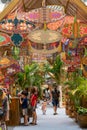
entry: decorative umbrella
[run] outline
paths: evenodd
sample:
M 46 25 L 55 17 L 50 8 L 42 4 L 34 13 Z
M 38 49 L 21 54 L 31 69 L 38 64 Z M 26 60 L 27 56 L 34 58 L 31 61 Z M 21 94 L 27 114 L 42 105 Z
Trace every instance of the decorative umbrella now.
M 46 30 L 34 30 L 36 31 L 32 31 L 28 36 L 29 40 L 31 40 L 33 42 L 46 44 L 49 43 L 51 43 L 61 40 L 62 36 L 58 31 Z

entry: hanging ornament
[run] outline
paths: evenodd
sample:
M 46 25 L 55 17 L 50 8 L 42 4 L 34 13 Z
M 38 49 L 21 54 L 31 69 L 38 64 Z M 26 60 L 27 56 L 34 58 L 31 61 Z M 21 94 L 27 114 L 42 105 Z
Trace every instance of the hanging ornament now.
M 60 41 L 58 48 L 58 50 L 59 54 L 62 50 L 62 44 L 61 46 L 62 43 Z
M 76 17 L 75 15 L 73 26 L 73 35 L 75 39 L 78 38 L 78 31 L 79 27 L 78 22 Z
M 20 48 L 16 46 L 14 46 L 13 49 L 13 55 L 14 59 L 18 60 L 19 58 Z
M 19 45 L 23 42 L 23 38 L 22 35 L 21 35 L 18 33 L 13 33 L 13 35 L 11 37 L 12 43 L 16 46 L 21 46 Z

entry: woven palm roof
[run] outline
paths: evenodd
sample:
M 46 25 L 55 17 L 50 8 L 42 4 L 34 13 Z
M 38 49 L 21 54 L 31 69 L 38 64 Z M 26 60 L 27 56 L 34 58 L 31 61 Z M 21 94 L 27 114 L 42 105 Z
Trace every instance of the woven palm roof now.
M 75 16 L 76 15 L 78 19 L 83 20 L 81 21 L 87 23 L 87 6 L 80 0 L 46 0 L 46 5 L 60 5 L 64 6 L 66 14 L 71 16 Z M 21 10 L 27 12 L 33 9 L 39 8 L 42 7 L 42 1 L 44 0 L 12 0 L 9 5 L 5 8 L 3 12 L 1 12 L 0 16 L 0 20 L 1 20 L 5 17 L 10 13 L 14 12 L 15 10 L 19 10 L 17 11 Z

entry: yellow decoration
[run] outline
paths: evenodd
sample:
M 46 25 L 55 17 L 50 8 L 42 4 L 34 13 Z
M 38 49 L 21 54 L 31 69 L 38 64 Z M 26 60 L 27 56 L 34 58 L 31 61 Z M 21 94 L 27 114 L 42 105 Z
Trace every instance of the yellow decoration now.
M 58 49 L 59 54 L 62 50 L 62 46 L 60 41 L 58 48 Z
M 65 52 L 61 52 L 61 59 L 66 60 L 66 53 Z
M 11 63 L 9 62 L 11 61 L 7 58 L 2 58 L 0 61 L 0 65 L 7 64 Z
M 44 23 L 44 30 L 46 31 L 47 30 L 47 26 L 45 22 Z
M 81 63 L 81 70 L 83 70 L 83 65 Z

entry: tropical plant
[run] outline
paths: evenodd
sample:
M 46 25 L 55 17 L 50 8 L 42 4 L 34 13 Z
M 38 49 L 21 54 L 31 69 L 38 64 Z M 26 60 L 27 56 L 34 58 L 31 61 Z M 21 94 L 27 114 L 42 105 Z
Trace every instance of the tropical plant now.
M 61 73 L 63 62 L 61 60 L 60 56 L 58 55 L 55 60 L 53 64 L 53 65 L 48 64 L 50 63 L 44 64 L 44 68 L 45 72 L 51 76 L 51 78 L 52 78 L 57 82 L 55 83 L 60 84 Z
M 82 107 L 78 107 L 77 113 L 80 115 L 87 115 L 87 108 Z
M 24 68 L 23 72 L 19 72 L 17 75 L 17 81 L 16 81 L 19 85 L 20 86 L 23 88 L 30 86 L 32 86 L 35 79 L 35 78 L 34 74 L 38 71 L 39 67 L 38 64 L 34 63 L 33 63 L 29 65 L 25 65 Z

